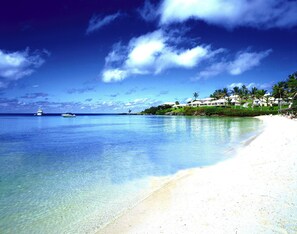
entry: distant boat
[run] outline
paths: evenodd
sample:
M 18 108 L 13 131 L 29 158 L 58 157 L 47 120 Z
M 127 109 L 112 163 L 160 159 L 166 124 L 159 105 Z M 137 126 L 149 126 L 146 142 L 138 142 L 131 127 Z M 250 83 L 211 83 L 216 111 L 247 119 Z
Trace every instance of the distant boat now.
M 76 117 L 76 115 L 72 113 L 65 113 L 61 115 L 63 116 L 61 117 Z
M 43 112 L 41 108 L 40 107 L 35 115 L 38 116 L 42 116 L 43 114 Z

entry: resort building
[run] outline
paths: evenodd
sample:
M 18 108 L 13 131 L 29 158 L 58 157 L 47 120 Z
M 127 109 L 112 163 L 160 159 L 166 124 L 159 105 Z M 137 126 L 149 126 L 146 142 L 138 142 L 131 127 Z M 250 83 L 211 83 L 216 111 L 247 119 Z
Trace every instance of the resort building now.
M 217 100 L 213 98 L 209 98 L 201 99 L 193 101 L 188 102 L 188 106 L 196 107 L 203 106 L 227 106 L 229 102 L 230 103 L 234 105 L 237 104 L 239 104 L 239 101 L 233 98 L 229 97 L 229 101 L 225 98 L 219 99 Z
M 193 107 L 208 106 L 227 106 L 231 105 L 236 106 L 241 106 L 241 101 L 240 103 L 240 97 L 237 95 L 230 95 L 232 96 L 222 98 L 220 99 L 208 98 L 193 100 L 192 99 L 185 104 L 176 104 L 172 102 L 168 102 L 163 104 L 164 105 L 170 105 L 174 108 L 181 108 L 187 106 Z M 280 98 L 275 98 L 270 96 L 270 94 L 266 94 L 263 98 L 257 98 L 252 101 L 252 104 L 251 102 L 247 102 L 244 104 L 242 106 L 243 107 L 247 108 L 249 105 L 254 106 L 272 106 L 279 105 L 279 101 L 281 105 L 286 105 L 291 103 Z

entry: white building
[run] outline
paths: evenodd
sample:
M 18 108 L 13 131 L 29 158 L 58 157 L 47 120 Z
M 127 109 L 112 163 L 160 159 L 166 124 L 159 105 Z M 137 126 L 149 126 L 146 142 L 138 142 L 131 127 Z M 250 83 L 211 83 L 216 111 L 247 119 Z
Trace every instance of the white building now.
M 173 104 L 174 109 L 175 108 L 179 108 L 187 106 L 193 107 L 208 106 L 228 106 L 231 102 L 231 105 L 239 106 L 241 105 L 240 98 L 238 95 L 231 95 L 231 96 L 223 98 L 216 100 L 213 98 L 207 98 L 195 100 L 189 98 L 187 104 L 183 104 L 175 105 L 174 103 L 170 103 L 170 102 L 163 104 L 167 104 L 168 105 Z M 290 103 L 286 102 L 282 99 L 271 97 L 270 94 L 266 94 L 263 98 L 259 99 L 254 99 L 253 102 L 253 106 L 267 106 L 278 105 L 280 100 L 282 105 Z M 245 103 L 244 107 L 248 107 L 249 103 Z M 268 98 L 268 102 L 267 104 L 267 100 Z

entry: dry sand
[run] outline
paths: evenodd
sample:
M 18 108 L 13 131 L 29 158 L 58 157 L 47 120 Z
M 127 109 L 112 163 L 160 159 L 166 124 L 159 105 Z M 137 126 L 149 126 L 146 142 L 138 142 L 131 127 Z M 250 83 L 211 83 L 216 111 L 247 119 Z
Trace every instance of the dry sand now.
M 213 166 L 180 172 L 167 184 L 103 229 L 98 233 L 179 233 L 214 233 L 297 233 L 297 121 L 287 119 L 283 117 L 274 116 L 258 117 L 264 121 L 265 129 L 259 136 L 238 152 L 236 157 Z

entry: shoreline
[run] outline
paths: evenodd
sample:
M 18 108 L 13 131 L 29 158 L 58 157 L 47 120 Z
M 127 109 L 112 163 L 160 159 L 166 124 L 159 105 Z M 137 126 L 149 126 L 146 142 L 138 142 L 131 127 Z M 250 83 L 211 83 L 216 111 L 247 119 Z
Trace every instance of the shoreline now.
M 263 116 L 258 118 L 264 122 L 264 130 L 252 138 L 237 152 L 236 156 L 212 166 L 190 169 L 179 172 L 161 187 L 150 194 L 115 220 L 96 233 L 232 233 L 261 233 L 265 232 L 292 233 L 297 231 L 297 156 L 297 145 L 293 144 L 297 141 L 297 121 L 277 116 Z

